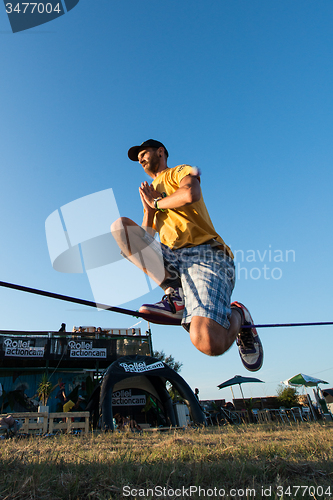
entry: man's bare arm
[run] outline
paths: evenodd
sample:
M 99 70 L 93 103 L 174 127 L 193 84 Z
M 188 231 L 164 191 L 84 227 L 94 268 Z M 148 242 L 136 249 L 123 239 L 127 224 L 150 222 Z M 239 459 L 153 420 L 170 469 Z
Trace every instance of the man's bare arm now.
M 186 175 L 181 181 L 178 189 L 172 194 L 162 199 L 158 203 L 158 207 L 162 209 L 174 209 L 182 207 L 200 200 L 201 196 L 200 182 L 198 176 Z M 148 206 L 151 210 L 155 210 L 154 205 L 154 200 L 162 195 L 155 190 L 145 182 L 140 188 L 140 195 L 145 208 L 147 207 L 148 212 Z

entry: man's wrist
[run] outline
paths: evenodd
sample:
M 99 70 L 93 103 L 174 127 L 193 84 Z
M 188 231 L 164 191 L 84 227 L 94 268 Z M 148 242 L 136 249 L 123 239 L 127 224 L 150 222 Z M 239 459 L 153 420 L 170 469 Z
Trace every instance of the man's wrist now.
M 159 198 L 154 199 L 154 207 L 157 211 L 158 210 L 163 212 L 166 211 L 158 206 L 158 202 L 162 200 L 162 197 L 157 197 Z
M 154 199 L 154 203 L 152 204 L 154 204 L 154 208 L 158 210 L 159 209 L 158 206 L 158 200 L 159 202 L 162 198 L 163 197 L 159 197 Z

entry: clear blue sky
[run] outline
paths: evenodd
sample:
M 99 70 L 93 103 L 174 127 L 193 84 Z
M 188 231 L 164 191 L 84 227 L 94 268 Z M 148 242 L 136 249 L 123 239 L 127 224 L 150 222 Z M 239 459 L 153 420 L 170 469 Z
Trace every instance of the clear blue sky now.
M 186 163 L 201 167 L 203 195 L 217 230 L 236 253 L 239 278 L 232 298 L 246 303 L 257 323 L 332 321 L 332 249 L 333 65 L 332 1 L 213 0 L 209 2 L 132 0 L 122 2 L 83 0 L 69 13 L 47 24 L 12 35 L 4 7 L 0 9 L 1 78 L 0 85 L 1 197 L 1 280 L 89 299 L 94 299 L 86 274 L 61 274 L 52 268 L 45 239 L 45 221 L 51 213 L 73 200 L 112 187 L 120 213 L 141 223 L 142 209 L 137 188 L 146 177 L 139 166 L 127 160 L 127 148 L 152 137 L 163 142 L 169 148 L 169 166 Z M 274 395 L 279 382 L 300 372 L 326 379 L 333 387 L 332 327 L 261 329 L 265 353 L 264 367 L 256 375 L 266 383 L 243 386 L 246 396 Z M 0 329 L 57 330 L 64 321 L 70 330 L 74 324 L 130 328 L 137 319 L 105 312 L 0 288 L 1 312 Z M 184 363 L 181 373 L 192 388 L 199 387 L 201 398 L 231 398 L 230 389 L 218 390 L 216 385 L 237 374 L 248 375 L 241 362 L 235 345 L 222 357 L 211 359 L 195 350 L 183 328 L 152 325 L 154 348 L 165 351 Z M 160 300 L 162 292 L 158 289 L 125 305 L 136 310 L 143 302 Z M 116 289 L 118 277 L 109 284 Z

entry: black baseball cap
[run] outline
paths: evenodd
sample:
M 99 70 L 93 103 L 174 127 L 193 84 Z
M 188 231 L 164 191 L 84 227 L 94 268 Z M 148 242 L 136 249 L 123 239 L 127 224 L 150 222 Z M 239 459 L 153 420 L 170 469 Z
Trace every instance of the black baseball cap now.
M 157 148 L 163 147 L 165 151 L 167 158 L 168 156 L 168 152 L 164 145 L 160 142 L 152 139 L 150 139 L 145 141 L 140 145 L 131 147 L 128 152 L 128 157 L 133 161 L 138 161 L 138 156 L 139 152 L 146 148 L 154 148 L 159 149 Z

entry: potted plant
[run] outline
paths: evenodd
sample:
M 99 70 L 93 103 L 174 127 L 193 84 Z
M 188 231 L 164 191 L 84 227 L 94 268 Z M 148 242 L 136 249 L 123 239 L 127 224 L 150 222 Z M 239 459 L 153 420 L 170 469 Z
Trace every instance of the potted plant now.
M 37 394 L 41 403 L 38 409 L 39 412 L 47 412 L 49 411 L 49 407 L 47 406 L 47 402 L 53 389 L 51 383 L 48 379 L 48 378 L 47 373 L 43 374 L 40 382 L 37 389 Z

